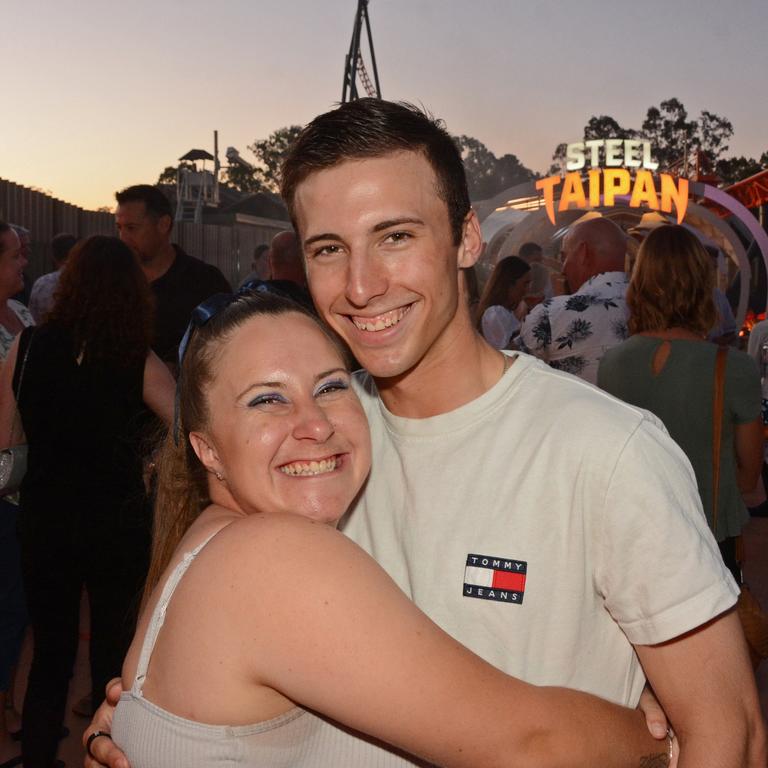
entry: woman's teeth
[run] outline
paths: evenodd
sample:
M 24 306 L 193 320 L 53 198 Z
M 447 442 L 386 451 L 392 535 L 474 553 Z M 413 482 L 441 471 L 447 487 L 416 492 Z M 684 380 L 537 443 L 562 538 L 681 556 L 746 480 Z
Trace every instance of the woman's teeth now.
M 279 467 L 280 471 L 287 475 L 296 476 L 309 476 L 322 474 L 330 472 L 336 469 L 337 463 L 337 457 L 317 461 L 303 462 L 295 462 Z

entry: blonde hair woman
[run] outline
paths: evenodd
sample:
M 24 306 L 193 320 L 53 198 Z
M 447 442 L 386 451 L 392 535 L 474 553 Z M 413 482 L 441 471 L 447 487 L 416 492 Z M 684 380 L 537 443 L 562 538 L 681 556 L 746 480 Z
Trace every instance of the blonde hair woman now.
M 654 229 L 641 245 L 627 293 L 631 339 L 605 352 L 598 373 L 598 386 L 623 400 L 656 413 L 691 461 L 706 515 L 727 565 L 738 581 L 740 574 L 735 552 L 735 539 L 749 518 L 741 493 L 754 489 L 761 469 L 763 442 L 760 381 L 756 364 L 747 354 L 729 348 L 725 367 L 718 499 L 713 495 L 713 403 L 717 346 L 705 339 L 718 318 L 713 299 L 714 273 L 711 258 L 697 238 L 683 226 L 667 225 Z

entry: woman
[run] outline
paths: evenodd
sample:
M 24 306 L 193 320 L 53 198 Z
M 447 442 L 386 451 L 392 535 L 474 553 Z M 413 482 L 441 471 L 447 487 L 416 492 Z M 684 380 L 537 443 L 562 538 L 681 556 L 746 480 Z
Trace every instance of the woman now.
M 724 380 L 724 406 L 720 444 L 719 489 L 717 501 L 713 497 L 713 399 L 717 346 L 705 340 L 717 317 L 713 300 L 714 274 L 710 257 L 696 237 L 682 226 L 664 225 L 653 230 L 641 245 L 627 293 L 631 339 L 605 352 L 599 368 L 597 385 L 623 400 L 655 412 L 692 463 L 706 515 L 729 569 L 740 583 L 739 567 L 735 552 L 735 540 L 749 517 L 740 494 L 754 489 L 761 469 L 763 437 L 760 415 L 761 394 L 759 375 L 754 362 L 745 353 L 728 348 Z
M 513 312 L 528 293 L 531 281 L 530 264 L 516 256 L 510 256 L 499 261 L 492 272 L 483 292 L 477 310 L 478 326 L 486 340 L 498 349 L 508 348 L 511 340 L 520 330 L 520 319 Z
M 28 263 L 22 252 L 20 240 L 14 229 L 7 222 L 0 221 L 0 360 L 4 361 L 15 338 L 24 328 L 33 325 L 34 321 L 28 309 L 21 303 L 10 298 L 22 291 L 24 286 L 23 271 Z
M 19 728 L 18 714 L 14 710 L 10 695 L 13 671 L 18 655 L 27 619 L 22 586 L 19 546 L 16 531 L 18 515 L 18 499 L 14 494 L 0 499 L 0 762 L 5 760 L 17 749 L 10 734 Z M 27 264 L 18 236 L 9 224 L 0 220 L 0 364 L 4 363 L 15 338 L 24 328 L 33 324 L 32 316 L 24 305 L 10 298 L 24 289 L 23 271 Z M 21 442 L 17 433 L 12 439 Z
M 50 768 L 54 760 L 78 638 L 78 620 L 82 585 L 88 589 L 91 618 L 90 660 L 93 691 L 100 691 L 119 668 L 132 636 L 136 610 L 149 556 L 149 520 L 136 430 L 146 405 L 168 422 L 172 415 L 174 380 L 149 347 L 152 315 L 150 288 L 130 249 L 114 237 L 92 237 L 74 249 L 62 274 L 56 301 L 48 320 L 32 333 L 25 331 L 11 349 L 0 376 L 0 443 L 7 445 L 18 393 L 18 408 L 29 448 L 27 471 L 21 487 L 20 531 L 24 587 L 35 642 L 23 712 L 22 755 L 26 768 Z M 27 355 L 20 392 L 18 364 Z
M 124 692 L 113 718 L 113 735 L 134 768 L 211 764 L 215 761 L 274 766 L 402 766 L 422 764 L 399 749 L 445 766 L 528 765 L 580 765 L 637 766 L 650 753 L 666 765 L 666 746 L 647 735 L 639 715 L 586 695 L 560 689 L 539 689 L 503 675 L 444 634 L 413 605 L 367 554 L 335 530 L 336 523 L 360 490 L 370 467 L 370 443 L 366 420 L 339 347 L 311 316 L 288 300 L 263 294 L 241 295 L 198 310 L 180 366 L 178 443 L 170 435 L 161 456 L 155 534 L 146 605 L 123 669 Z M 105 760 L 106 735 L 94 732 L 86 741 Z

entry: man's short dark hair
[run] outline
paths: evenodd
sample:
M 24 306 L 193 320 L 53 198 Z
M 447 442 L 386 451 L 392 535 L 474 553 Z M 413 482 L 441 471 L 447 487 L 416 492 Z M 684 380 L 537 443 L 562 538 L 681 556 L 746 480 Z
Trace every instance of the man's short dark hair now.
M 518 252 L 520 258 L 527 260 L 537 255 L 542 254 L 542 247 L 537 243 L 529 241 L 521 245 Z
M 51 242 L 52 254 L 54 262 L 58 265 L 65 262 L 70 251 L 78 241 L 77 237 L 69 233 L 59 233 L 52 238 Z
M 167 215 L 173 220 L 173 215 L 170 202 L 163 192 L 156 186 L 145 184 L 136 185 L 130 186 L 120 191 L 116 192 L 115 196 L 118 204 L 134 202 L 144 202 L 146 213 L 157 219 Z
M 333 167 L 346 160 L 373 158 L 400 151 L 421 152 L 429 162 L 437 178 L 437 193 L 447 206 L 454 244 L 458 245 L 461 240 L 464 220 L 471 207 L 464 168 L 459 151 L 443 124 L 415 106 L 404 102 L 390 102 L 370 97 L 343 104 L 331 111 L 317 117 L 305 127 L 290 147 L 283 164 L 281 193 L 296 228 L 294 201 L 297 186 L 313 173 Z

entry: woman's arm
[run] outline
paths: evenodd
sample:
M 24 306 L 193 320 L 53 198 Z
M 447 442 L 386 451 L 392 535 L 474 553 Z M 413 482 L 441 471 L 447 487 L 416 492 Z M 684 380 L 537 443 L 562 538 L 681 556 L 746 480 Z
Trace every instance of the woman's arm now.
M 145 404 L 169 427 L 173 419 L 174 410 L 175 382 L 173 377 L 167 367 L 151 349 L 145 363 L 143 381 L 143 399 Z
M 255 638 L 248 652 L 246 674 L 255 681 L 344 724 L 446 767 L 505 766 L 555 768 L 559 766 L 666 766 L 667 743 L 649 736 L 642 714 L 581 693 L 560 688 L 538 688 L 503 674 L 443 632 L 410 602 L 383 570 L 361 549 L 333 529 L 290 516 L 268 517 L 254 515 L 226 529 L 210 545 L 208 566 L 184 587 L 194 596 L 205 582 L 218 596 L 226 596 L 225 619 L 238 637 Z
M 19 335 L 14 340 L 6 358 L 4 362 L 0 363 L 0 449 L 11 447 L 13 438 L 14 422 L 18 419 L 16 399 L 13 392 L 12 383 L 18 351 L 19 341 Z M 20 421 L 18 422 L 15 443 L 24 442 L 23 429 L 19 433 Z
M 745 493 L 754 490 L 759 477 L 763 462 L 763 447 L 764 439 L 762 417 L 747 423 L 734 425 L 734 444 L 737 468 L 737 481 L 740 492 Z

